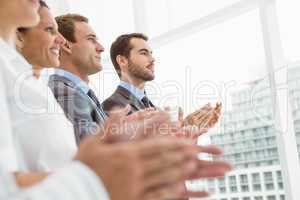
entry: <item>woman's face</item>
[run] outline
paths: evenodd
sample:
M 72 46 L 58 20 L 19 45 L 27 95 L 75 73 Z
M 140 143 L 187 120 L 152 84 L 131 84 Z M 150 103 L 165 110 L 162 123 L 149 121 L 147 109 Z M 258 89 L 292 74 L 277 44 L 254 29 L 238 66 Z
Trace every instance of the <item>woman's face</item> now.
M 28 27 L 35 26 L 39 21 L 39 19 L 38 10 L 40 6 L 39 0 L 0 0 L 0 16 L 5 19 L 7 24 L 5 25 L 8 27 Z
M 31 28 L 27 31 L 23 33 L 19 33 L 22 43 L 21 52 L 28 62 L 34 66 L 49 68 L 50 67 L 58 67 L 60 63 L 59 60 L 59 52 L 61 47 L 65 42 L 65 40 L 58 31 L 58 27 L 56 22 L 49 9 L 44 7 L 39 10 L 40 19 L 40 23 L 35 27 Z

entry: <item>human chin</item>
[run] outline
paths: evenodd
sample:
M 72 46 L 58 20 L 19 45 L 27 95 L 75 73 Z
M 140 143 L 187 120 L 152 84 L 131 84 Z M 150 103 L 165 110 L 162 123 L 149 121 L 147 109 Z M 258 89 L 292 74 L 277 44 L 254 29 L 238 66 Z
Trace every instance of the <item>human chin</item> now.
M 94 68 L 94 73 L 96 73 L 102 70 L 102 67 L 101 63 L 97 62 L 99 63 L 95 63 Z
M 154 80 L 155 76 L 154 71 L 150 70 L 149 70 L 145 71 L 145 73 L 143 75 L 143 79 L 146 81 L 150 81 Z
M 59 56 L 59 55 L 54 54 L 51 52 L 50 51 L 49 57 L 49 61 L 45 67 L 58 67 L 60 65 Z

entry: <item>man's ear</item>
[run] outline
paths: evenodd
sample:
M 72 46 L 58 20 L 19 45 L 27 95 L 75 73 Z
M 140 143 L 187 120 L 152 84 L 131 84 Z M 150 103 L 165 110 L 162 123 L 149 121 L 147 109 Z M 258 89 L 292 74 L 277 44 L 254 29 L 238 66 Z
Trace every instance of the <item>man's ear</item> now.
M 21 51 L 24 46 L 24 38 L 23 33 L 22 33 L 18 31 L 16 33 L 16 42 L 15 40 L 16 44 L 16 47 L 19 52 L 21 52 Z
M 128 65 L 128 60 L 125 56 L 121 55 L 118 55 L 116 58 L 117 63 L 118 63 L 121 68 L 121 70 L 125 67 L 129 66 Z
M 71 54 L 72 52 L 72 43 L 68 41 L 66 41 L 64 45 L 61 47 L 61 51 L 63 51 L 67 53 L 67 54 Z

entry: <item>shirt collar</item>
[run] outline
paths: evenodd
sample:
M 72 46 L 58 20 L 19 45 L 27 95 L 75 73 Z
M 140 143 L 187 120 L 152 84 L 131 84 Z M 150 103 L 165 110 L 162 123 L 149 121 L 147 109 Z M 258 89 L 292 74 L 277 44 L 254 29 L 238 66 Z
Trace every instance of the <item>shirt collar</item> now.
M 135 97 L 141 101 L 142 99 L 145 95 L 145 91 L 138 88 L 131 84 L 127 82 L 121 81 L 119 85 L 120 86 L 124 88 L 134 95 Z
M 90 88 L 87 83 L 82 80 L 82 79 L 75 75 L 69 72 L 62 69 L 56 69 L 55 72 L 56 75 L 59 75 L 64 77 L 68 79 L 74 83 L 75 83 L 76 87 L 77 87 L 83 92 L 86 94 L 87 94 L 90 89 Z

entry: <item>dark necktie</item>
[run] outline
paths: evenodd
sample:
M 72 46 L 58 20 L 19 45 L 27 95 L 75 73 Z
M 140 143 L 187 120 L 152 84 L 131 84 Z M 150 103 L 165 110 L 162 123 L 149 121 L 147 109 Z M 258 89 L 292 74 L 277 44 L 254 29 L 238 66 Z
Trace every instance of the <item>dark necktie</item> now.
M 150 100 L 146 97 L 148 96 L 144 96 L 141 100 L 145 107 L 148 108 L 152 107 L 150 103 Z
M 107 119 L 106 118 L 106 115 L 99 101 L 94 92 L 90 89 L 87 94 L 88 94 L 88 95 L 93 101 L 96 105 L 103 120 Z

